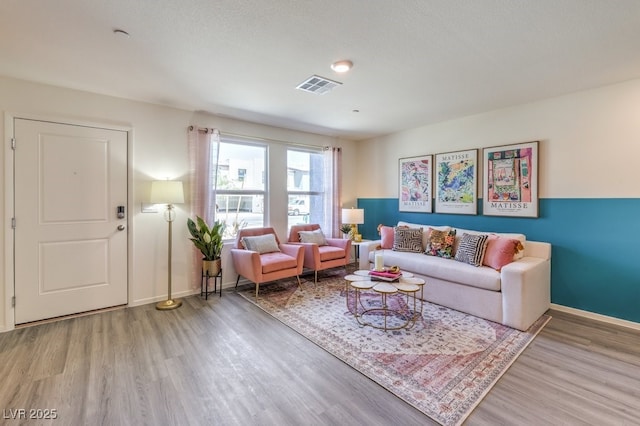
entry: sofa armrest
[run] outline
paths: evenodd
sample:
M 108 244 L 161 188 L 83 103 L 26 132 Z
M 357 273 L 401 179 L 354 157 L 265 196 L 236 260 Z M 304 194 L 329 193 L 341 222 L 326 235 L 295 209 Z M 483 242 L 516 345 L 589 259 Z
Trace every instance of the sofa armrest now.
M 382 240 L 375 240 L 371 241 L 362 242 L 359 246 L 359 251 L 358 268 L 361 270 L 370 270 L 369 253 L 376 250 L 376 248 L 380 246 Z
M 320 264 L 320 255 L 319 248 L 318 244 L 312 243 L 297 243 L 289 243 L 287 244 L 297 245 L 303 248 L 303 266 L 312 269 L 316 269 Z
M 341 248 L 347 252 L 350 250 L 351 246 L 351 241 L 350 239 L 330 238 L 326 238 L 328 245 Z
M 282 243 L 278 245 L 281 251 L 281 252 L 295 258 L 299 258 L 300 252 L 303 252 L 303 244 L 291 243 Z
M 304 257 L 304 249 L 301 244 L 281 243 L 279 246 L 280 250 L 284 253 L 297 259 L 297 275 L 301 274 L 303 269 Z
M 550 286 L 551 268 L 550 259 L 544 259 L 536 257 L 525 257 L 502 267 L 501 273 L 501 289 L 503 301 L 503 324 L 522 330 L 526 330 L 545 312 L 550 308 Z
M 255 251 L 234 248 L 230 250 L 234 268 L 237 274 L 250 280 L 257 283 L 261 282 L 262 276 L 262 271 L 260 257 L 259 253 Z

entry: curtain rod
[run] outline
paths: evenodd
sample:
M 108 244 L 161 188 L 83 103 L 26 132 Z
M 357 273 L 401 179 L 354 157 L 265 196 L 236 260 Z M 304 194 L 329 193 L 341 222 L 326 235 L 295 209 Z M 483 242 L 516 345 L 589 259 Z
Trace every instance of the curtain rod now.
M 217 132 L 219 133 L 218 129 L 212 128 L 204 128 L 198 127 L 197 130 L 202 133 L 207 133 L 211 132 L 212 133 Z M 188 127 L 189 131 L 193 131 L 195 128 L 195 126 L 191 125 Z
M 290 142 L 274 139 L 259 137 L 252 136 L 234 133 L 225 132 L 221 132 L 217 129 L 209 128 L 202 128 L 198 127 L 198 131 L 205 133 L 211 132 L 218 131 L 220 136 L 234 137 L 257 141 L 265 142 L 283 144 L 281 145 L 296 146 L 305 148 L 326 149 L 329 147 L 326 145 L 315 145 L 305 144 L 294 142 Z M 191 131 L 196 127 L 192 125 L 189 128 Z M 340 149 L 340 147 L 334 147 Z

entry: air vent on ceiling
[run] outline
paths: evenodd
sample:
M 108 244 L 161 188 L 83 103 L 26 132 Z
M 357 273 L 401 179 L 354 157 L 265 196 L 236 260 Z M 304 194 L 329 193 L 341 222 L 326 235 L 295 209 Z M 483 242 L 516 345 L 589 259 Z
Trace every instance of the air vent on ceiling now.
M 299 84 L 296 88 L 297 89 L 320 95 L 324 94 L 328 92 L 334 88 L 342 84 L 342 83 L 334 81 L 321 77 L 317 75 L 313 75 L 303 82 Z

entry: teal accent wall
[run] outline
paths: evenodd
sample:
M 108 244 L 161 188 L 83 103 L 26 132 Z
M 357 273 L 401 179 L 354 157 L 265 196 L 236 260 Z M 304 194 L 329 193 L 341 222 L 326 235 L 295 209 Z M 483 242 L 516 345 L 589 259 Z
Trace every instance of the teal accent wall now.
M 640 323 L 640 224 L 640 198 L 626 199 L 540 199 L 538 218 L 519 218 L 482 216 L 482 200 L 478 201 L 478 215 L 459 215 L 428 213 L 407 213 L 398 211 L 398 198 L 360 198 L 357 207 L 365 209 L 365 224 L 358 227 L 364 239 L 377 239 L 377 224 L 394 225 L 400 220 L 415 223 L 434 225 L 446 225 L 482 231 L 523 233 L 530 240 L 551 242 L 552 246 L 552 266 L 551 293 L 552 303 Z

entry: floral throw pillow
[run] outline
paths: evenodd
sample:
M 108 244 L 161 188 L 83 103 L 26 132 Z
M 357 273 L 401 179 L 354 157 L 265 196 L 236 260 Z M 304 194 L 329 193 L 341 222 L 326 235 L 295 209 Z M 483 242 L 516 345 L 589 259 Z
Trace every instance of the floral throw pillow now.
M 454 229 L 446 231 L 442 231 L 430 228 L 429 240 L 425 252 L 426 255 L 428 255 L 450 259 L 452 258 L 453 246 L 455 240 L 456 230 Z

